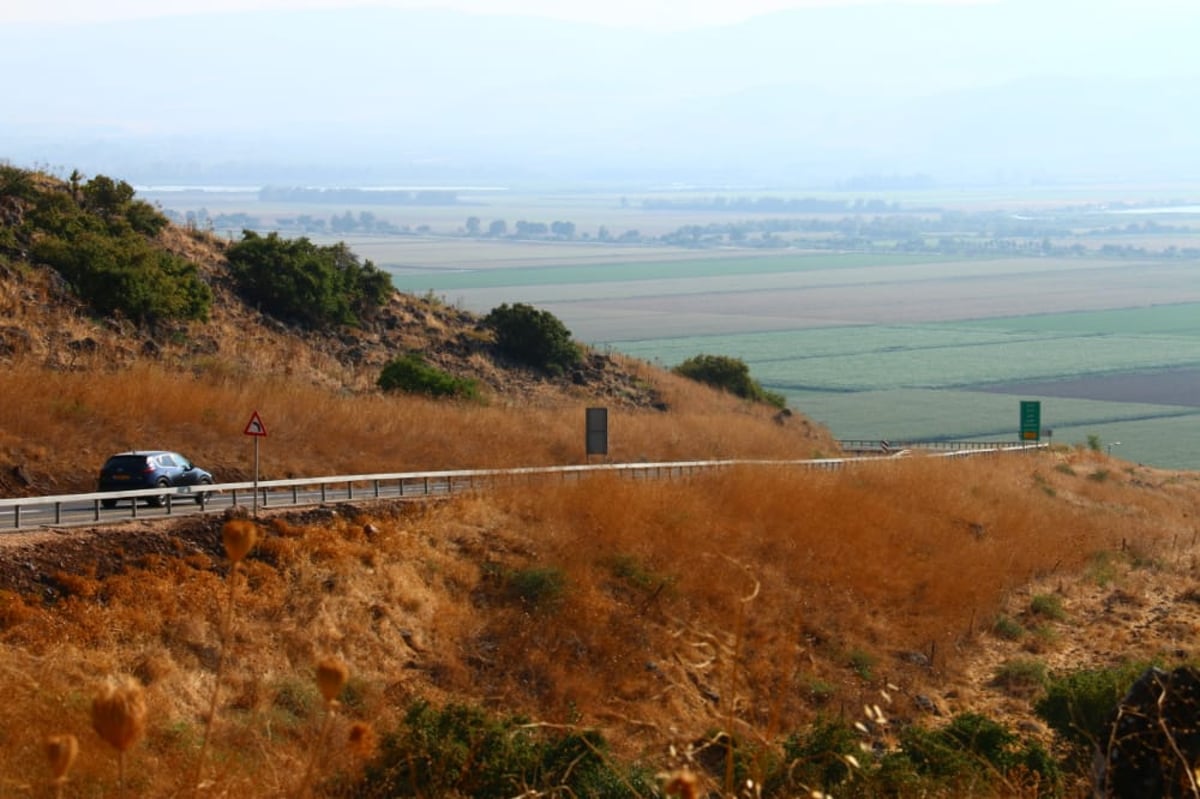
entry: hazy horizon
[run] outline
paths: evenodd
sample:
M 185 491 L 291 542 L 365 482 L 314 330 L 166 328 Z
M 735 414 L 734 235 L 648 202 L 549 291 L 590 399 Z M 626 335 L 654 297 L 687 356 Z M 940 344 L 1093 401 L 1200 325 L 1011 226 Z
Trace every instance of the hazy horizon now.
M 688 184 L 796 188 L 829 186 L 870 176 L 926 179 L 938 185 L 1175 182 L 1200 181 L 1196 100 L 1200 57 L 1191 44 L 1200 26 L 1200 10 L 1165 0 L 1150 3 L 1008 0 L 974 3 L 797 4 L 794 0 L 760 0 L 739 12 L 755 16 L 668 31 L 648 20 L 682 3 L 648 3 L 646 25 L 628 23 L 633 4 L 617 4 L 609 24 L 518 15 L 510 9 L 545 7 L 539 0 L 505 0 L 505 16 L 445 8 L 254 9 L 165 16 L 118 19 L 123 9 L 150 7 L 126 0 L 111 5 L 109 21 L 17 22 L 26 3 L 6 4 L 0 34 L 0 66 L 12 77 L 0 122 L 0 157 L 14 163 L 112 174 L 136 182 L 280 184 L 497 183 L 537 186 Z M 45 16 L 85 7 L 60 0 L 43 10 Z M 476 0 L 439 0 L 441 5 L 483 9 Z M 257 0 L 296 6 L 333 0 Z M 733 4 L 704 4 L 714 19 Z M 593 4 L 564 4 L 585 19 Z

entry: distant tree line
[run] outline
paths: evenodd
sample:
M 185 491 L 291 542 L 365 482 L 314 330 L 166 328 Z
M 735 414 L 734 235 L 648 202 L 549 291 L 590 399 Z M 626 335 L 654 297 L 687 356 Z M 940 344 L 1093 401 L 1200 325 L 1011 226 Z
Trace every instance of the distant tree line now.
M 761 213 L 887 213 L 899 211 L 900 207 L 898 203 L 874 199 L 839 200 L 816 198 L 791 198 L 764 196 L 755 198 L 715 196 L 708 198 L 648 198 L 642 201 L 642 207 L 647 210 L 740 212 Z

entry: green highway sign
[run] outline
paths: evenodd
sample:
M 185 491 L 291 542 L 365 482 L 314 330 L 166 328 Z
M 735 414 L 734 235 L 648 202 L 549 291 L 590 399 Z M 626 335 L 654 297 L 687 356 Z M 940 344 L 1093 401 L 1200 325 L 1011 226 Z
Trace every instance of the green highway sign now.
M 1040 401 L 1020 401 L 1020 441 L 1039 441 L 1041 426 Z

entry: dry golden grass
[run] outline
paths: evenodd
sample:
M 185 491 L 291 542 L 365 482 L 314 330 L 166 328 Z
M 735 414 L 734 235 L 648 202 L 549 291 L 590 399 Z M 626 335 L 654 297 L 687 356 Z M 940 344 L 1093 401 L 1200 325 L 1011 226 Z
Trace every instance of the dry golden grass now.
M 1142 575 L 1146 560 L 1187 572 L 1200 500 L 1198 479 L 1130 468 L 1091 453 L 1033 453 L 961 460 L 914 457 L 830 473 L 754 466 L 674 481 L 638 482 L 609 478 L 504 488 L 436 504 L 328 509 L 274 519 L 259 529 L 259 544 L 238 566 L 237 624 L 222 656 L 223 613 L 229 578 L 217 530 L 180 528 L 180 555 L 127 556 L 122 571 L 59 584 L 68 595 L 49 606 L 30 596 L 6 613 L 0 636 L 0 688 L 10 700 L 0 709 L 7 745 L 0 750 L 0 775 L 8 785 L 49 785 L 42 744 L 50 735 L 76 734 L 81 742 L 70 785 L 97 795 L 118 789 L 111 751 L 89 731 L 87 687 L 96 674 L 136 674 L 147 705 L 145 738 L 125 752 L 126 785 L 140 796 L 179 794 L 194 769 L 214 677 L 227 656 L 204 777 L 208 796 L 290 796 L 311 781 L 315 793 L 334 774 L 352 775 L 411 699 L 474 701 L 550 723 L 581 723 L 602 728 L 621 754 L 666 764 L 665 751 L 721 728 L 766 743 L 797 729 L 820 711 L 858 716 L 890 683 L 897 725 L 922 717 L 912 697 L 932 695 L 954 712 L 971 709 L 972 693 L 961 691 L 991 621 L 1032 579 L 1080 574 L 1098 551 L 1119 559 L 1123 573 Z M 337 714 L 327 700 L 348 673 Z M 112 534 L 98 533 L 90 544 L 100 551 Z M 1103 483 L 1086 476 L 1101 467 L 1111 474 Z
M 432 469 L 556 465 L 584 462 L 584 409 L 596 400 L 514 409 L 498 405 L 456 404 L 402 396 L 342 394 L 282 377 L 180 373 L 148 364 L 115 371 L 72 372 L 18 363 L 0 373 L 0 394 L 21 400 L 0 404 L 0 494 L 35 491 L 57 493 L 92 490 L 99 467 L 110 453 L 132 448 L 176 448 L 226 482 L 250 478 L 253 468 L 252 441 L 242 433 L 252 412 L 258 410 L 269 434 L 260 448 L 263 479 Z M 610 407 L 610 461 L 736 457 L 804 458 L 836 449 L 827 432 L 796 416 L 775 424 L 770 408 L 752 407 L 679 378 L 657 372 L 670 412 Z M 6 480 L 18 466 L 35 482 L 29 489 Z

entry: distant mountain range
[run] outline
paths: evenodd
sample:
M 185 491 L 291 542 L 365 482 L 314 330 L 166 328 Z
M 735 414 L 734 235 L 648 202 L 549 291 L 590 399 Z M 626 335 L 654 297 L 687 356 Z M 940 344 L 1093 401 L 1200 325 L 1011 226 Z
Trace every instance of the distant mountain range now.
M 830 6 L 776 13 L 731 26 L 662 33 L 526 18 L 373 8 L 336 11 L 227 13 L 102 24 L 9 24 L 0 29 L 0 68 L 9 78 L 0 108 L 0 156 L 20 166 L 36 164 L 121 174 L 134 181 L 348 184 L 464 180 L 520 185 L 646 185 L 668 183 L 793 187 L 831 185 L 865 175 L 927 175 L 938 183 L 1200 180 L 1200 48 L 1193 47 L 1200 25 L 1185 4 L 1010 0 L 966 5 Z

